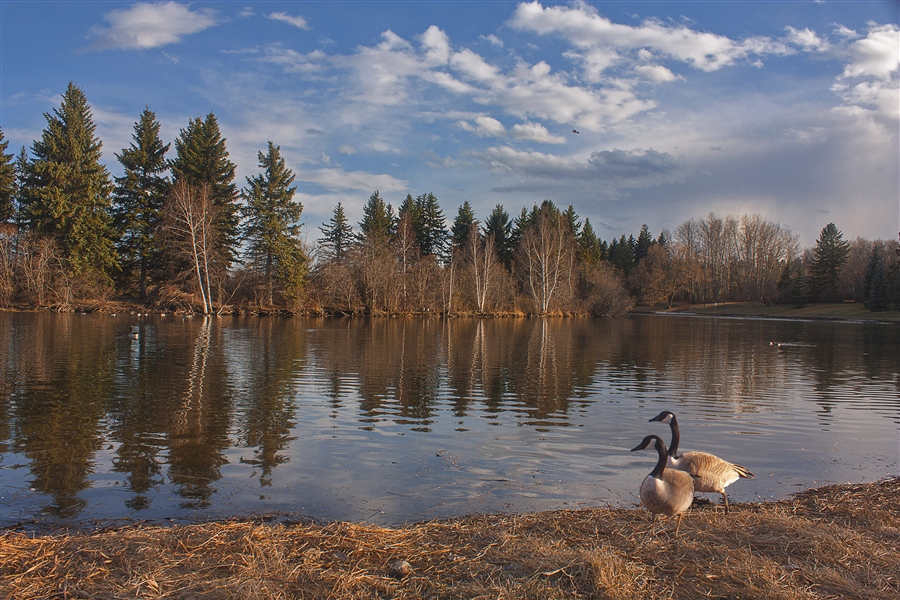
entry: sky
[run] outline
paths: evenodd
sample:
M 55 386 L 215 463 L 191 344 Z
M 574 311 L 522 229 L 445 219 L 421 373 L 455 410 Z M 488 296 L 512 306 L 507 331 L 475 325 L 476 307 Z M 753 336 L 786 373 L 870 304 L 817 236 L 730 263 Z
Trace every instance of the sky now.
M 653 234 L 708 215 L 758 214 L 797 233 L 802 247 L 813 247 L 823 227 L 833 222 L 847 239 L 897 239 L 900 223 L 900 1 L 793 2 L 785 1 L 550 2 L 472 1 L 149 2 L 0 0 L 0 126 L 13 154 L 37 140 L 70 81 L 86 92 L 110 173 L 122 174 L 115 155 L 131 144 L 134 124 L 146 106 L 156 113 L 165 143 L 172 142 L 194 117 L 216 114 L 241 186 L 260 170 L 257 154 L 273 141 L 294 173 L 308 240 L 315 240 L 340 201 L 354 227 L 374 190 L 396 208 L 408 194 L 434 193 L 450 225 L 465 200 L 483 222 L 498 203 L 512 216 L 546 199 L 574 209 L 605 240 L 636 233 L 645 223 Z

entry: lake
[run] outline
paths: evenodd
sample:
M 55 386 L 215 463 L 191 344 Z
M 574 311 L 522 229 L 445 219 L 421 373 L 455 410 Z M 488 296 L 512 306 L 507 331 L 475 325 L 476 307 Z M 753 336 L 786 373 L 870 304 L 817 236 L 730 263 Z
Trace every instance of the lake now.
M 0 313 L 0 526 L 48 527 L 142 521 L 186 522 L 264 515 L 283 520 L 347 520 L 389 525 L 474 513 L 531 511 L 638 503 L 638 486 L 656 462 L 653 452 L 629 452 L 649 432 L 670 441 L 669 427 L 647 421 L 665 408 L 677 413 L 682 428 L 681 450 L 705 450 L 746 467 L 756 475 L 728 487 L 731 502 L 779 499 L 806 488 L 836 483 L 872 481 L 898 473 L 900 433 L 900 327 L 890 324 L 662 316 L 641 316 L 612 319 L 381 319 L 217 317 Z

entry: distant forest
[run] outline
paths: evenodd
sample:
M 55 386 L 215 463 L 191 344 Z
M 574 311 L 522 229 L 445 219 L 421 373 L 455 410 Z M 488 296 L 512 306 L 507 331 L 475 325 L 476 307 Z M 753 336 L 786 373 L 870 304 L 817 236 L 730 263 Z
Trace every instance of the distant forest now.
M 82 90 L 70 82 L 59 107 L 44 115 L 48 124 L 39 139 L 16 155 L 6 153 L 8 145 L 0 129 L 0 307 L 76 310 L 126 299 L 156 310 L 210 314 L 232 312 L 287 312 L 295 314 L 620 315 L 637 303 L 666 305 L 734 301 L 793 303 L 858 301 L 873 311 L 900 310 L 900 249 L 896 240 L 846 240 L 833 222 L 824 226 L 814 248 L 800 249 L 797 235 L 759 215 L 706 215 L 653 235 L 645 225 L 635 234 L 606 241 L 599 238 L 588 220 L 548 199 L 511 215 L 501 204 L 480 221 L 467 201 L 460 205 L 450 224 L 434 194 L 407 195 L 396 208 L 374 190 L 356 227 L 348 222 L 342 203 L 337 203 L 316 244 L 306 244 L 300 235 L 303 206 L 295 197 L 294 177 L 273 141 L 258 153 L 258 171 L 240 188 L 214 113 L 192 119 L 171 144 L 160 139 L 160 123 L 148 107 L 136 121 L 131 145 L 115 154 L 125 174 L 113 178 L 101 161 L 101 142 L 96 136 L 91 109 Z M 174 158 L 165 158 L 174 143 Z

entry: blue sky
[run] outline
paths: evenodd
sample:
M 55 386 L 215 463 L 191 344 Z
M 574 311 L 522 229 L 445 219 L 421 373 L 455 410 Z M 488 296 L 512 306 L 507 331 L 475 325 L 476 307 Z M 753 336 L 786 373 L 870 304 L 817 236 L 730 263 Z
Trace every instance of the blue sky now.
M 653 233 L 708 214 L 761 214 L 799 234 L 802 246 L 812 246 L 824 225 L 833 221 L 847 238 L 896 239 L 900 222 L 900 119 L 898 2 L 380 2 L 48 2 L 0 1 L 0 125 L 15 152 L 37 139 L 70 80 L 87 93 L 110 172 L 122 172 L 113 154 L 130 145 L 133 126 L 146 104 L 157 114 L 165 142 L 171 142 L 193 117 L 216 113 L 242 186 L 258 169 L 257 153 L 273 140 L 294 172 L 310 240 L 341 201 L 355 226 L 365 202 L 376 188 L 395 208 L 407 194 L 435 193 L 450 224 L 462 202 L 469 201 L 482 221 L 498 203 L 512 215 L 547 197 L 589 219 L 602 239 L 635 233 L 645 222 Z

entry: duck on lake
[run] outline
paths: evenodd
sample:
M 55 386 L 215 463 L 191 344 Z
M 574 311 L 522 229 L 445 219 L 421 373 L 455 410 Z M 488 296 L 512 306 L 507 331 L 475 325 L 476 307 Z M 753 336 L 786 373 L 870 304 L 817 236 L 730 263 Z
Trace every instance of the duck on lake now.
M 651 533 L 655 533 L 655 521 L 658 514 L 669 516 L 677 516 L 675 535 L 677 536 L 683 514 L 691 505 L 693 500 L 694 484 L 690 475 L 683 471 L 667 468 L 667 453 L 665 445 L 661 438 L 655 435 L 648 435 L 631 451 L 644 450 L 648 448 L 653 444 L 658 454 L 658 461 L 651 473 L 645 477 L 640 488 L 640 497 L 643 504 L 652 515 L 651 528 Z
M 729 503 L 725 488 L 742 477 L 747 478 L 755 477 L 752 473 L 743 466 L 729 462 L 709 453 L 701 452 L 688 452 L 679 456 L 677 452 L 680 441 L 680 429 L 675 414 L 670 411 L 663 411 L 655 417 L 651 418 L 649 422 L 660 422 L 669 424 L 672 434 L 672 440 L 668 452 L 668 465 L 673 469 L 686 472 L 693 478 L 694 490 L 700 492 L 716 492 L 722 494 L 724 501 L 726 515 L 729 511 Z

